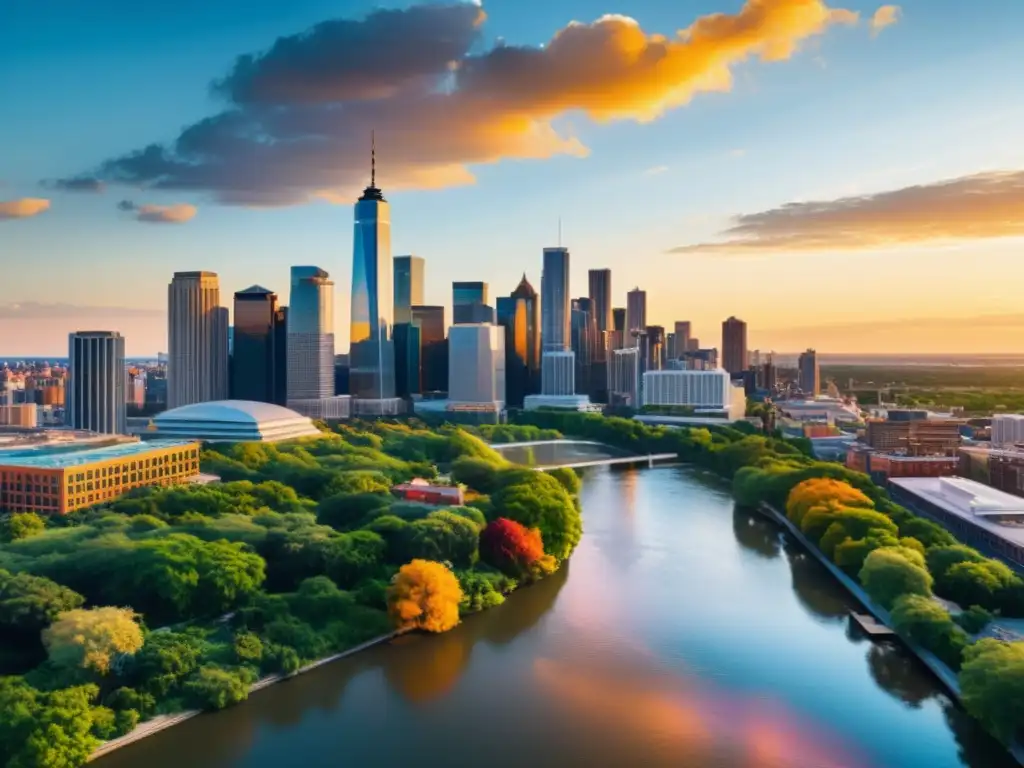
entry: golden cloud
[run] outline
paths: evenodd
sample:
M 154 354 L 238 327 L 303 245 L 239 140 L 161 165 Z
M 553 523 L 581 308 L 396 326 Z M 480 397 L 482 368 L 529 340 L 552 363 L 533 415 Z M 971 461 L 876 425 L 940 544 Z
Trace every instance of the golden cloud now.
M 97 172 L 78 177 L 157 189 L 206 191 L 224 203 L 244 205 L 288 205 L 320 198 L 350 202 L 354 190 L 366 181 L 369 131 L 376 130 L 381 181 L 386 188 L 432 188 L 473 182 L 469 166 L 509 159 L 540 159 L 562 154 L 582 156 L 588 152 L 576 137 L 559 132 L 551 122 L 565 113 L 582 112 L 594 120 L 652 120 L 703 92 L 730 90 L 734 67 L 746 61 L 776 62 L 790 58 L 802 43 L 835 25 L 857 23 L 858 14 L 816 0 L 748 0 L 737 14 L 708 14 L 671 36 L 648 33 L 632 18 L 610 14 L 588 24 L 573 22 L 555 33 L 544 47 L 498 45 L 478 53 L 484 11 L 474 4 L 430 5 L 375 11 L 362 20 L 331 20 L 299 35 L 281 38 L 267 51 L 240 57 L 227 76 L 214 82 L 213 91 L 230 103 L 223 112 L 186 127 L 172 145 L 154 145 L 105 162 Z
M 933 243 L 1016 237 L 1024 237 L 1024 171 L 1004 171 L 979 174 L 863 196 L 841 198 L 829 201 L 796 202 L 766 211 L 738 216 L 731 227 L 724 231 L 722 241 L 681 246 L 669 251 L 675 253 L 742 254 L 877 249 Z
M 159 205 L 150 204 L 138 205 L 131 201 L 125 200 L 118 204 L 117 209 L 132 213 L 136 221 L 147 223 L 184 223 L 192 219 L 197 214 L 197 208 L 189 204 Z
M 901 7 L 894 5 L 885 5 L 878 8 L 871 18 L 870 27 L 873 35 L 876 35 L 884 29 L 897 23 L 902 13 Z
M 0 221 L 18 219 L 29 218 L 37 215 L 49 209 L 51 204 L 49 200 L 37 198 L 23 198 L 18 200 L 6 201 L 0 201 Z

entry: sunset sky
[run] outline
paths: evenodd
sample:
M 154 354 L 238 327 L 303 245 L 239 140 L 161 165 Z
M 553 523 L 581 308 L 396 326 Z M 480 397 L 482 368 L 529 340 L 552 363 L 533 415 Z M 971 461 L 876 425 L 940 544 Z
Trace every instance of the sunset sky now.
M 690 319 L 705 345 L 720 346 L 720 321 L 733 313 L 750 323 L 750 347 L 788 352 L 812 345 L 824 352 L 1024 352 L 1024 47 L 1020 42 L 1024 3 L 1017 0 L 906 0 L 897 6 L 856 0 L 828 5 L 818 0 L 487 0 L 482 4 L 419 5 L 319 0 L 180 0 L 172 5 L 115 0 L 0 2 L 0 355 L 65 355 L 69 330 L 119 329 L 132 356 L 166 349 L 166 286 L 176 269 L 219 272 L 224 305 L 234 292 L 258 282 L 287 297 L 290 265 L 318 264 L 335 278 L 338 352 L 347 350 L 353 201 L 368 180 L 369 132 L 377 131 L 378 181 L 392 205 L 393 251 L 426 257 L 428 302 L 449 304 L 451 280 L 486 279 L 493 297 L 511 292 L 523 271 L 539 289 L 542 247 L 562 242 L 571 249 L 573 294 L 585 296 L 587 268 L 611 267 L 616 306 L 635 285 L 648 290 L 649 323 Z

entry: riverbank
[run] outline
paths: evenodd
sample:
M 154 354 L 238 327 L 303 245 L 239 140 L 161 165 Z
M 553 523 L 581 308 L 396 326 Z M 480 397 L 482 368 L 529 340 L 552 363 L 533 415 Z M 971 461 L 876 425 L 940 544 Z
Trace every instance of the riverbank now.
M 159 715 L 140 724 L 130 732 L 122 736 L 103 743 L 89 757 L 90 762 L 143 739 L 185 722 L 204 713 L 204 710 L 195 709 L 167 715 Z M 255 693 L 276 684 L 390 641 L 401 634 L 401 631 L 395 631 L 374 638 L 346 650 L 318 660 L 302 667 L 293 673 L 286 675 L 279 674 L 266 676 L 251 685 L 248 692 L 250 696 Z
M 830 560 L 784 515 L 768 503 L 762 502 L 758 507 L 758 511 L 780 525 L 790 534 L 820 563 L 832 574 L 857 601 L 881 623 L 888 627 L 894 628 L 890 612 L 873 600 L 859 584 Z M 963 706 L 961 690 L 957 673 L 932 653 L 906 637 L 899 636 L 901 641 L 942 684 L 952 696 L 959 706 Z M 1018 744 L 1008 748 L 1009 753 L 1020 765 L 1024 766 L 1024 745 Z

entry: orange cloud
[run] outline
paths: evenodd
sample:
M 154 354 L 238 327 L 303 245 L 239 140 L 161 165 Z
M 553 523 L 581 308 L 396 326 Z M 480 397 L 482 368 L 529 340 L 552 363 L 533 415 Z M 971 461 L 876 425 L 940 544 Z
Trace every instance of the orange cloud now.
M 611 14 L 588 24 L 573 22 L 555 33 L 545 47 L 498 46 L 480 50 L 484 11 L 474 4 L 422 5 L 399 10 L 377 10 L 361 20 L 329 20 L 302 34 L 280 38 L 266 51 L 240 57 L 226 76 L 214 82 L 213 92 L 229 102 L 224 111 L 185 128 L 172 145 L 154 145 L 108 161 L 97 171 L 77 178 L 162 189 L 206 191 L 227 204 L 263 206 L 303 203 L 316 198 L 351 201 L 353 192 L 365 183 L 369 133 L 375 129 L 379 156 L 378 177 L 386 188 L 430 188 L 474 182 L 469 166 L 509 159 L 540 159 L 562 154 L 582 156 L 588 152 L 576 137 L 559 132 L 551 122 L 565 113 L 582 112 L 595 121 L 626 120 L 647 121 L 688 103 L 697 93 L 730 90 L 733 67 L 752 59 L 773 63 L 790 58 L 802 43 L 835 25 L 857 23 L 858 14 L 818 0 L 748 0 L 737 14 L 708 14 L 671 36 L 647 33 L 631 18 Z
M 897 23 L 901 16 L 902 12 L 901 7 L 894 5 L 885 5 L 878 8 L 872 17 L 870 23 L 870 27 L 873 35 L 876 35 L 886 28 Z
M 672 249 L 673 253 L 724 254 L 767 254 L 793 252 L 877 249 L 937 242 L 950 242 L 1024 236 L 1024 171 L 1005 171 L 974 175 L 869 195 L 825 201 L 796 202 L 766 211 L 738 216 L 724 233 L 724 241 L 687 245 Z
M 0 201 L 0 221 L 17 219 L 30 218 L 50 209 L 50 201 L 46 199 L 34 198 L 23 198 L 18 200 L 6 201 Z
M 147 223 L 184 223 L 192 219 L 197 214 L 197 208 L 191 204 L 157 205 L 150 204 L 144 205 L 137 205 L 131 201 L 126 200 L 120 202 L 117 206 L 119 210 L 133 213 L 136 221 Z

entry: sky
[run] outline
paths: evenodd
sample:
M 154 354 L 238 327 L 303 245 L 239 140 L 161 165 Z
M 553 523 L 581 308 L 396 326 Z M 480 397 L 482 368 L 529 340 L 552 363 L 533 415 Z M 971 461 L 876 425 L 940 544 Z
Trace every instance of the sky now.
M 635 285 L 647 290 L 649 323 L 689 320 L 705 346 L 720 346 L 721 321 L 732 314 L 748 322 L 750 347 L 789 353 L 810 346 L 832 353 L 1024 352 L 1024 51 L 1024 3 L 1014 0 L 905 0 L 898 5 L 814 0 L 486 0 L 481 4 L 375 4 L 361 0 L 180 0 L 172 5 L 108 0 L 40 0 L 0 6 L 0 356 L 64 356 L 70 330 L 120 330 L 130 356 L 166 350 L 166 287 L 174 271 L 207 270 L 219 273 L 224 306 L 236 291 L 260 283 L 287 300 L 289 266 L 315 263 L 335 278 L 337 351 L 347 350 L 353 202 L 368 181 L 370 132 L 376 132 L 378 181 L 391 205 L 393 252 L 426 258 L 426 301 L 449 306 L 452 280 L 485 280 L 493 297 L 510 293 L 524 272 L 539 290 L 542 247 L 561 244 L 570 248 L 572 293 L 586 296 L 588 268 L 611 268 L 616 306 Z

